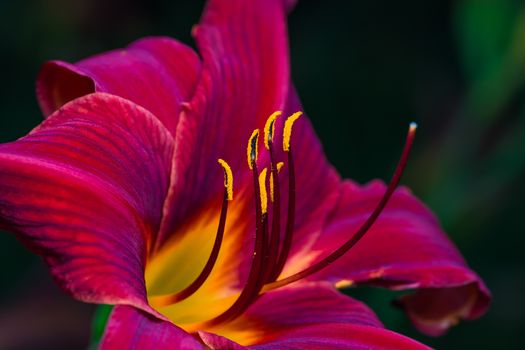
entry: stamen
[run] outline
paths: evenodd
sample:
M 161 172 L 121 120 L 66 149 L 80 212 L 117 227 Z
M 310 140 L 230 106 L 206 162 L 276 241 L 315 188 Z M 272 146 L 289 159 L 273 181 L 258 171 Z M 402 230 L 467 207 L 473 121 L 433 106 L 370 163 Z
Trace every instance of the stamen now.
M 247 148 L 247 159 L 248 165 L 251 170 L 253 170 L 253 163 L 254 165 L 257 160 L 258 156 L 258 143 L 259 129 L 255 129 L 252 134 L 249 140 Z
M 268 199 L 266 186 L 267 168 L 264 168 L 261 172 L 259 176 L 259 185 L 260 193 L 261 207 L 261 211 L 263 215 L 267 213 L 268 203 Z
M 285 121 L 283 133 L 283 150 L 288 153 L 289 178 L 288 193 L 288 208 L 286 229 L 282 246 L 280 252 L 274 253 L 279 255 L 274 259 L 276 260 L 269 275 L 268 282 L 272 282 L 276 280 L 281 273 L 287 260 L 292 245 L 293 233 L 295 222 L 295 171 L 292 151 L 290 142 L 291 138 L 293 125 L 298 118 L 303 114 L 300 111 L 293 114 Z
M 288 143 L 288 176 L 289 180 L 288 189 L 288 208 L 286 228 L 282 247 L 272 272 L 269 280 L 275 281 L 282 271 L 287 260 L 292 244 L 294 225 L 295 227 L 295 170 L 293 157 L 293 153 Z
M 302 111 L 300 111 L 293 114 L 290 117 L 289 116 L 285 122 L 283 132 L 283 150 L 287 152 L 290 150 L 290 141 L 292 132 L 292 128 L 295 121 L 302 115 Z
M 280 192 L 280 186 L 278 173 L 279 173 L 280 168 L 285 164 L 281 162 L 276 165 L 275 161 L 273 145 L 273 132 L 272 135 L 272 139 L 269 138 L 268 147 L 270 158 L 271 175 L 270 176 L 270 190 L 271 200 L 273 204 L 272 228 L 268 250 L 268 255 L 265 273 L 264 274 L 263 279 L 264 283 L 272 281 L 273 272 L 276 266 L 279 252 L 281 223 Z
M 270 179 L 269 183 L 270 189 L 270 196 L 271 202 L 274 202 L 274 173 L 273 170 L 270 174 Z M 283 162 L 279 162 L 276 166 L 277 170 L 277 174 L 279 174 L 281 169 L 282 168 L 284 164 Z
M 258 130 L 255 130 L 249 140 L 248 146 L 249 164 L 253 174 L 253 181 L 255 201 L 256 215 L 255 243 L 253 255 L 252 264 L 249 275 L 244 287 L 236 301 L 225 311 L 216 317 L 204 323 L 203 327 L 211 327 L 237 317 L 243 313 L 259 295 L 264 283 L 264 263 L 267 259 L 268 233 L 268 228 L 267 223 L 268 217 L 266 213 L 263 214 L 262 209 L 260 178 L 257 167 L 256 156 L 249 157 L 255 152 L 252 150 L 257 149 Z
M 158 296 L 153 297 L 152 303 L 160 307 L 170 305 L 186 299 L 195 293 L 205 282 L 211 273 L 218 258 L 223 239 L 228 208 L 228 202 L 233 199 L 233 176 L 230 166 L 223 160 L 219 158 L 218 163 L 223 167 L 224 173 L 224 186 L 225 188 L 220 216 L 216 237 L 211 253 L 205 266 L 197 278 L 188 286 L 182 290 L 172 295 Z
M 309 276 L 323 269 L 341 257 L 357 244 L 375 222 L 387 204 L 398 185 L 406 165 L 407 160 L 414 140 L 417 124 L 411 122 L 401 157 L 391 180 L 383 196 L 374 210 L 368 218 L 351 238 L 335 251 L 317 263 L 302 271 L 281 280 L 268 284 L 263 288 L 263 292 L 275 289 L 289 284 Z M 292 168 L 291 164 L 290 169 Z
M 270 147 L 270 143 L 273 141 L 273 137 L 275 128 L 275 121 L 278 116 L 282 114 L 282 112 L 280 111 L 276 111 L 268 118 L 265 124 L 264 131 L 265 138 L 264 139 L 265 146 L 269 151 Z
M 227 191 L 228 199 L 227 197 L 228 201 L 234 200 L 233 199 L 233 174 L 230 166 L 222 159 L 218 159 L 218 163 L 223 167 L 224 173 L 224 185 Z

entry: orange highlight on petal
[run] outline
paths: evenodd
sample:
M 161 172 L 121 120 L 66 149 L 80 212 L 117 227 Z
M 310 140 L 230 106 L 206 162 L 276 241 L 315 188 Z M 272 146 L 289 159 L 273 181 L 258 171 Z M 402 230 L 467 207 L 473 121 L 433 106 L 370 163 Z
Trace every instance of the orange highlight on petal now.
M 380 270 L 373 271 L 369 274 L 369 278 L 372 279 L 377 279 L 383 277 L 385 272 L 384 269 L 378 269 Z

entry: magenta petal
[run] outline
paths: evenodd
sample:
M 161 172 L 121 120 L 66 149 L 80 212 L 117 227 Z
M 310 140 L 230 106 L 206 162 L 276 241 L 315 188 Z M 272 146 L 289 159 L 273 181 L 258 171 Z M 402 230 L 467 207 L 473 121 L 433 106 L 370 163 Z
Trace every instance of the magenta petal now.
M 78 299 L 89 302 L 113 304 L 130 304 L 151 311 L 146 301 L 143 265 L 160 223 L 163 202 L 167 192 L 173 151 L 173 140 L 167 131 L 153 115 L 135 104 L 112 95 L 96 93 L 76 100 L 60 109 L 27 136 L 17 141 L 0 146 L 0 227 L 13 232 L 31 249 L 44 257 L 59 284 Z
M 488 294 L 479 295 L 479 290 L 481 287 L 483 292 L 488 292 L 484 286 L 477 283 L 472 283 L 466 285 L 448 288 L 426 288 L 420 290 L 416 293 L 403 296 L 396 302 L 402 307 L 416 327 L 422 332 L 428 335 L 437 336 L 444 334 L 450 327 L 457 324 L 461 318 L 472 319 L 479 317 L 486 311 L 487 306 L 490 301 Z
M 76 98 L 92 93 L 96 91 L 96 83 L 89 75 L 73 65 L 64 62 L 56 61 L 52 61 L 44 64 L 39 74 L 36 84 L 36 91 L 38 102 L 43 113 L 46 117 L 50 115 L 64 104 Z
M 127 349 L 145 350 L 156 349 L 204 350 L 204 346 L 200 343 L 191 335 L 169 322 L 157 319 L 135 308 L 127 306 L 116 306 L 112 312 L 103 337 L 100 344 L 100 350 Z
M 229 339 L 216 334 L 200 331 L 197 333 L 203 342 L 209 349 L 214 350 L 248 350 L 249 348 L 234 342 Z
M 314 283 L 310 282 L 275 290 L 264 294 L 248 309 L 242 318 L 231 323 L 229 327 L 242 329 L 246 322 L 253 322 L 254 331 L 270 336 L 272 332 L 278 332 L 313 324 L 338 323 L 358 324 L 383 328 L 382 324 L 373 312 L 365 304 L 344 295 L 327 283 Z
M 358 349 L 397 350 L 401 349 L 406 350 L 429 350 L 430 348 L 414 340 L 394 332 L 381 328 L 367 326 L 346 324 L 323 324 L 303 328 L 284 333 L 280 337 L 275 339 L 270 343 L 251 347 L 255 350 L 271 350 L 275 349 L 290 350 L 316 350 L 337 349 L 341 350 Z
M 248 348 L 244 347 L 218 335 L 203 332 L 199 332 L 199 335 L 205 344 L 213 350 L 243 350 L 247 349 L 260 350 L 328 350 L 355 350 L 359 349 L 376 350 L 430 350 L 430 348 L 407 337 L 385 329 L 359 325 L 343 324 L 329 324 L 315 325 L 293 330 L 288 332 L 284 332 L 270 343 L 252 346 Z
M 228 325 L 227 332 L 249 330 L 253 335 L 253 342 L 245 345 L 251 349 L 389 349 L 428 349 L 428 348 L 408 338 L 384 329 L 372 311 L 365 305 L 336 291 L 331 287 L 324 284 L 311 284 L 286 288 L 265 294 L 239 319 Z M 212 349 L 227 349 L 240 350 L 245 348 L 229 339 L 210 333 L 198 332 L 204 343 Z
M 395 289 L 423 289 L 412 296 L 404 298 L 402 302 L 410 316 L 424 333 L 435 334 L 440 333 L 460 318 L 477 318 L 486 311 L 490 302 L 489 292 L 479 277 L 468 267 L 458 251 L 442 230 L 433 214 L 406 189 L 398 189 L 379 219 L 361 241 L 345 256 L 311 278 L 315 280 L 327 280 L 333 282 L 345 279 L 355 283 L 368 283 Z M 385 185 L 377 181 L 361 187 L 353 182 L 345 182 L 342 188 L 343 194 L 337 209 L 314 248 L 323 256 L 333 251 L 354 232 L 369 215 L 385 191 Z
M 190 48 L 173 39 L 165 38 L 146 38 L 133 43 L 125 49 L 117 50 L 97 55 L 74 64 L 57 61 L 48 62 L 42 68 L 37 83 L 37 94 L 42 111 L 45 115 L 49 115 L 65 103 L 83 95 L 93 92 L 106 92 L 126 98 L 146 108 L 160 119 L 170 132 L 174 133 L 177 124 L 182 102 L 189 100 L 194 91 L 200 71 L 200 62 L 195 52 Z

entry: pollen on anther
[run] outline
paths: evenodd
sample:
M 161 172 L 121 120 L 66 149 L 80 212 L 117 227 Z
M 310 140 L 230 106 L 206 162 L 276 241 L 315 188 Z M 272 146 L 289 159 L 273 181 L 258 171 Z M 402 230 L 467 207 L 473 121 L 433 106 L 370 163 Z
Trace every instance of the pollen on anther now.
M 270 189 L 270 196 L 271 202 L 274 202 L 274 176 L 273 172 L 270 172 L 270 179 L 269 183 Z M 278 173 L 279 173 L 284 164 L 283 162 L 278 162 L 276 166 L 277 172 Z
M 287 119 L 285 122 L 283 132 L 283 150 L 287 152 L 290 150 L 290 142 L 293 124 L 302 114 L 302 112 L 300 111 L 293 114 L 289 117 Z
M 266 148 L 269 149 L 270 145 L 270 142 L 273 141 L 274 132 L 275 128 L 275 121 L 278 116 L 282 114 L 282 112 L 281 111 L 277 111 L 275 112 L 269 116 L 265 124 L 264 131 L 264 143 Z
M 267 213 L 268 201 L 268 197 L 267 193 L 266 184 L 267 168 L 263 168 L 259 175 L 259 183 L 260 193 L 261 207 L 261 211 L 263 214 Z
M 353 286 L 355 282 L 353 280 L 343 279 L 335 283 L 335 287 L 338 289 L 342 289 L 347 288 Z
M 228 164 L 227 162 L 222 159 L 218 159 L 218 163 L 223 167 L 224 173 L 224 185 L 226 189 L 227 195 L 227 200 L 229 201 L 233 200 L 233 174 L 231 168 Z
M 257 161 L 258 155 L 258 143 L 259 129 L 255 129 L 249 139 L 248 145 L 247 148 L 247 159 L 248 165 L 250 169 L 253 169 L 253 164 Z

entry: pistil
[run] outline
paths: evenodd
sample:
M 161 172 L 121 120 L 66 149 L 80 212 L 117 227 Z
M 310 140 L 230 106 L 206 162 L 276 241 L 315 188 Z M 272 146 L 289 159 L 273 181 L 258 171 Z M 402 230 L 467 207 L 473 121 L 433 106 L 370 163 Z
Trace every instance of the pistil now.
M 384 194 L 372 213 L 352 237 L 332 253 L 320 261 L 314 264 L 302 271 L 285 278 L 272 283 L 267 284 L 263 289 L 264 292 L 278 288 L 305 278 L 325 268 L 340 258 L 359 242 L 365 235 L 376 221 L 390 199 L 398 185 L 405 168 L 415 135 L 417 127 L 416 123 L 411 123 L 409 129 L 401 157 L 391 180 Z

